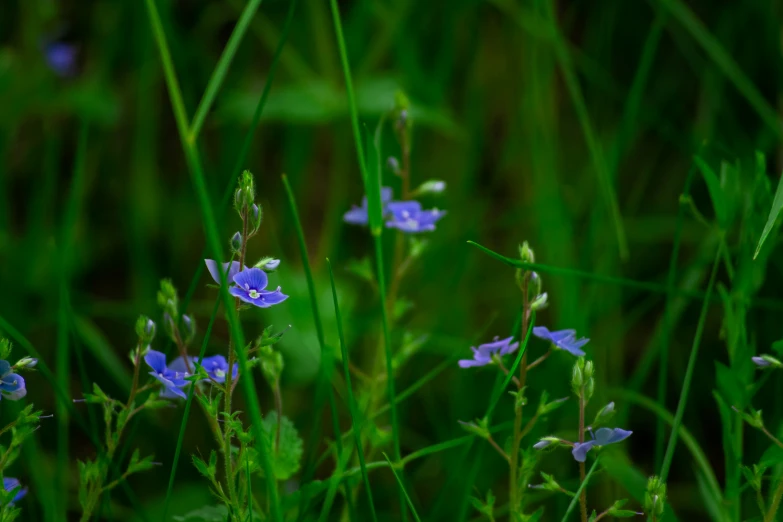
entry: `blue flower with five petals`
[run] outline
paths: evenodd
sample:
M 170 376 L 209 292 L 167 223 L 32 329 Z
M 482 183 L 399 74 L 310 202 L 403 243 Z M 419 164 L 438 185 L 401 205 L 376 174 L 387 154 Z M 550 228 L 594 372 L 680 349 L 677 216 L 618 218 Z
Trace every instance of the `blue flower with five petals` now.
M 480 366 L 484 366 L 492 363 L 492 359 L 494 355 L 501 356 L 514 352 L 519 346 L 518 342 L 512 344 L 513 336 L 499 341 L 497 336 L 493 342 L 480 345 L 478 348 L 470 347 L 474 354 L 474 359 L 459 360 L 458 363 L 461 368 L 466 368 Z
M 25 380 L 21 375 L 12 372 L 12 366 L 6 361 L 0 359 L 0 398 L 5 398 L 11 400 L 18 400 L 26 396 L 26 391 Z
M 229 292 L 243 301 L 261 308 L 266 308 L 284 301 L 289 297 L 282 293 L 280 287 L 273 291 L 269 291 L 265 290 L 268 284 L 268 278 L 265 272 L 258 268 L 250 268 L 242 271 L 233 276 L 233 280 L 236 285 L 229 288 Z
M 228 364 L 225 357 L 221 355 L 216 355 L 214 356 L 204 358 L 200 363 L 212 380 L 218 383 L 223 383 L 225 381 L 228 370 Z M 233 367 L 232 380 L 235 380 L 237 375 L 238 367 L 236 362 Z
M 533 327 L 533 334 L 542 339 L 550 341 L 557 348 L 567 351 L 577 357 L 585 356 L 585 352 L 580 348 L 588 343 L 590 339 L 586 338 L 576 339 L 576 330 L 570 329 L 550 332 L 546 327 L 543 326 Z
M 633 431 L 628 431 L 618 428 L 613 429 L 607 428 L 601 428 L 597 430 L 594 435 L 592 431 L 590 433 L 593 440 L 583 443 L 575 443 L 572 450 L 572 454 L 577 462 L 585 462 L 587 452 L 594 447 L 598 447 L 619 442 L 629 437 Z
M 187 365 L 182 357 L 178 357 L 168 367 L 166 364 L 166 357 L 163 353 L 153 350 L 149 350 L 144 358 L 145 362 L 154 370 L 148 373 L 154 377 L 162 384 L 164 388 L 160 395 L 162 398 L 175 398 L 177 397 L 185 399 L 187 397 L 183 389 L 189 382 L 185 379 L 190 376 Z M 193 358 L 189 357 L 190 368 L 192 368 Z
M 390 213 L 390 217 L 386 224 L 387 228 L 395 228 L 403 232 L 410 233 L 416 233 L 434 231 L 436 222 L 442 218 L 447 212 L 435 209 L 429 210 L 422 210 L 421 204 L 417 201 L 390 202 L 387 207 Z
M 367 226 L 369 222 L 368 209 L 369 211 L 367 196 L 363 197 L 361 207 L 353 206 L 353 208 L 344 214 L 344 221 L 350 224 L 363 226 Z M 386 215 L 386 209 L 387 205 L 391 200 L 393 196 L 393 190 L 389 187 L 381 187 L 382 214 Z

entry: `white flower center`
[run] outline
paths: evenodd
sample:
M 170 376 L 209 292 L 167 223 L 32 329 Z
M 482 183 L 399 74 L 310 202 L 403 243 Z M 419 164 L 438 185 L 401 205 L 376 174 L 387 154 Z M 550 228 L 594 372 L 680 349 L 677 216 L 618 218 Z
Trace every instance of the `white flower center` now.
M 248 296 L 252 299 L 256 299 L 260 297 L 260 293 L 257 290 L 253 289 L 254 290 L 250 290 Z

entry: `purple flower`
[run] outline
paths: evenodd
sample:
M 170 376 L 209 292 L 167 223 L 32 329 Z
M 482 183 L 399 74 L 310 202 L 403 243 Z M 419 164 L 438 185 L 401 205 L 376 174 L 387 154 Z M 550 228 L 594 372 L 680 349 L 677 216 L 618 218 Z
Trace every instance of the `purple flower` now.
M 491 363 L 493 355 L 502 356 L 515 351 L 519 347 L 519 342 L 511 343 L 513 336 L 499 341 L 497 336 L 493 342 L 480 345 L 478 348 L 470 347 L 474 354 L 474 358 L 466 360 L 459 360 L 458 363 L 461 368 L 466 368 L 478 366 L 484 366 Z
M 421 204 L 417 201 L 390 202 L 387 207 L 391 215 L 385 226 L 389 228 L 395 228 L 403 232 L 412 233 L 426 232 L 435 230 L 435 223 L 447 213 L 436 209 L 430 210 L 421 210 Z
M 368 209 L 368 201 L 366 196 L 363 198 L 361 207 L 353 206 L 352 209 L 344 214 L 344 221 L 350 224 L 363 226 L 367 226 L 369 222 Z M 386 215 L 387 204 L 391 201 L 393 194 L 391 187 L 381 187 L 382 214 Z
M 18 479 L 7 477 L 3 477 L 3 486 L 6 491 L 9 492 L 16 490 L 18 490 L 15 495 L 10 504 L 17 502 L 25 496 L 27 492 L 27 488 L 22 488 L 20 483 Z
M 12 366 L 6 361 L 0 359 L 0 398 L 5 398 L 11 400 L 18 400 L 24 397 L 27 393 L 24 378 L 18 374 L 12 372 Z
M 261 308 L 265 308 L 282 302 L 288 298 L 286 294 L 282 294 L 279 287 L 274 291 L 265 291 L 268 283 L 268 278 L 265 272 L 258 268 L 250 268 L 242 271 L 234 275 L 233 280 L 236 285 L 230 288 L 229 292 L 243 301 Z
M 220 276 L 221 274 L 217 262 L 211 259 L 205 259 L 205 263 L 210 274 L 215 282 L 220 286 Z M 240 270 L 238 261 L 234 261 L 230 263 L 230 269 L 229 267 L 229 263 L 222 263 L 222 271 L 228 270 L 226 278 L 230 285 L 234 277 Z
M 210 378 L 219 383 L 225 382 L 227 372 L 228 368 L 228 364 L 224 356 L 220 355 L 213 356 L 204 358 L 200 363 L 210 377 Z M 232 377 L 234 381 L 237 375 L 238 366 L 236 362 L 233 368 Z
M 159 396 L 165 398 L 172 398 L 179 397 L 185 399 L 186 395 L 182 389 L 190 383 L 185 379 L 190 375 L 188 367 L 183 358 L 179 357 L 173 361 L 170 366 L 166 366 L 166 357 L 163 353 L 153 350 L 149 350 L 144 358 L 145 362 L 154 370 L 149 373 L 164 385 L 164 389 Z M 188 359 L 191 369 L 193 364 L 193 359 L 189 357 Z
M 61 42 L 51 42 L 44 45 L 43 51 L 47 63 L 52 70 L 60 76 L 65 77 L 72 76 L 75 72 L 77 54 L 77 50 L 75 46 Z
M 580 348 L 589 342 L 589 338 L 584 338 L 576 339 L 576 330 L 570 329 L 550 332 L 546 327 L 543 326 L 533 327 L 533 334 L 542 339 L 549 341 L 558 348 L 567 351 L 577 357 L 585 356 L 585 352 Z
M 572 452 L 572 454 L 577 462 L 585 462 L 587 452 L 594 447 L 598 447 L 619 442 L 629 437 L 633 431 L 628 431 L 618 428 L 613 429 L 607 428 L 600 428 L 594 433 L 590 431 L 593 440 L 583 443 L 575 443 Z

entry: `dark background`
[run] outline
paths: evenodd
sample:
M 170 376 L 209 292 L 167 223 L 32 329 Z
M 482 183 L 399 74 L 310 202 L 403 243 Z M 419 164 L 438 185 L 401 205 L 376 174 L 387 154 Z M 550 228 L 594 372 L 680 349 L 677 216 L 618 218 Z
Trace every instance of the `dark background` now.
M 672 322 L 664 323 L 665 287 L 675 236 L 682 235 L 675 275 L 677 288 L 703 293 L 718 244 L 727 247 L 717 278 L 727 297 L 710 305 L 684 422 L 724 486 L 727 466 L 722 430 L 737 419 L 722 419 L 712 391 L 724 398 L 714 360 L 729 365 L 744 391 L 756 376 L 746 361 L 781 337 L 781 257 L 774 232 L 758 261 L 750 261 L 770 207 L 780 168 L 781 5 L 778 1 L 556 1 L 553 26 L 545 2 L 365 0 L 340 3 L 361 118 L 371 129 L 402 88 L 412 102 L 412 182 L 442 179 L 447 192 L 422 202 L 449 211 L 400 289 L 414 305 L 394 328 L 397 342 L 405 330 L 430 337 L 398 375 L 397 390 L 404 390 L 445 359 L 469 356 L 469 346 L 511 332 L 520 301 L 512 270 L 465 243 L 470 239 L 513 258 L 522 239 L 530 242 L 539 263 L 627 280 L 654 282 L 663 293 L 571 275 L 541 273 L 552 304 L 537 320 L 551 328 L 574 328 L 592 339 L 586 350 L 597 366 L 598 391 L 587 417 L 612 399 L 632 437 L 611 453 L 614 461 L 590 495 L 598 507 L 638 495 L 645 477 L 657 472 L 663 445 L 655 440 L 659 417 L 626 394 L 657 398 L 660 346 L 669 352 L 663 407 L 673 415 L 700 313 L 701 297 L 672 295 Z M 201 261 L 205 240 L 199 205 L 186 166 L 144 2 L 6 0 L 0 8 L 0 318 L 28 339 L 55 372 L 58 350 L 68 348 L 69 380 L 58 383 L 77 399 L 92 382 L 124 401 L 132 369 L 127 355 L 135 343 L 134 322 L 140 312 L 161 319 L 155 296 L 160 278 L 170 277 L 184 296 Z M 346 269 L 352 259 L 373 256 L 368 231 L 343 224 L 341 214 L 363 197 L 329 2 L 301 0 L 245 167 L 253 171 L 266 218 L 260 236 L 250 247 L 251 258 L 273 254 L 283 262 L 273 281 L 292 297 L 282 306 L 242 316 L 249 337 L 266 325 L 293 326 L 283 341 L 285 409 L 306 439 L 314 425 L 313 407 L 319 352 L 305 280 L 281 174 L 287 173 L 297 198 L 330 349 L 338 349 L 325 257 L 334 264 L 353 362 L 367 369 L 379 330 L 379 302 L 371 287 Z M 280 0 L 266 0 L 252 21 L 197 141 L 213 206 L 218 208 L 268 74 L 289 4 Z M 505 504 L 506 469 L 492 449 L 478 442 L 415 461 L 405 471 L 410 491 L 424 520 L 465 520 L 476 516 L 466 497 L 492 489 Z M 239 1 L 157 1 L 189 115 L 193 114 L 243 6 Z M 459 370 L 454 363 L 400 406 L 403 455 L 465 434 L 456 422 L 484 415 L 495 374 L 490 370 Z M 112 519 L 130 519 L 134 504 L 160 517 L 182 409 L 145 414 L 129 431 L 127 445 L 155 454 L 162 467 L 129 480 L 136 500 L 117 490 L 112 496 Z M 8 472 L 31 486 L 22 520 L 55 519 L 57 417 L 44 421 L 26 455 Z M 207 487 L 185 455 L 209 451 L 213 441 L 197 411 L 189 424 L 170 511 L 176 515 L 208 503 Z M 680 444 L 670 478 L 670 501 L 681 520 L 710 519 L 691 452 Z M 723 185 L 735 217 L 719 231 L 705 179 L 695 170 L 689 191 L 695 205 L 679 204 L 696 153 L 719 174 L 723 160 L 732 168 Z M 532 408 L 545 387 L 552 397 L 568 396 L 571 356 L 557 352 L 528 383 Z M 71 418 L 67 449 L 69 510 L 78 514 L 76 460 L 95 454 L 85 430 Z M 396 521 L 398 496 L 392 474 L 382 468 L 371 474 L 382 518 Z M 576 433 L 576 404 L 573 400 L 536 428 L 526 447 L 542 435 Z M 77 48 L 76 70 L 67 78 L 53 72 L 46 62 L 46 43 L 57 40 Z M 58 401 L 42 372 L 29 375 L 26 402 L 53 413 Z M 203 273 L 189 308 L 200 324 L 199 345 L 216 296 Z M 753 400 L 777 433 L 781 385 L 774 376 Z M 545 457 L 540 467 L 576 489 L 577 466 L 565 452 Z M 753 464 L 770 443 L 749 427 L 745 430 L 743 463 Z M 220 314 L 207 352 L 224 352 L 229 334 Z M 560 520 L 568 499 L 542 496 L 547 520 Z M 100 411 L 79 403 L 74 408 L 88 429 L 100 429 Z M 240 224 L 231 211 L 217 214 L 225 244 Z M 610 203 L 617 204 L 628 255 L 619 245 Z M 400 154 L 391 132 L 385 132 L 383 156 Z M 756 176 L 755 151 L 766 154 L 765 176 Z M 0 419 L 9 420 L 17 404 L 1 401 Z M 497 421 L 510 419 L 510 401 L 502 399 Z M 340 384 L 342 429 L 350 427 Z M 537 339 L 529 347 L 534 356 L 547 348 Z M 84 168 L 84 185 L 72 184 L 78 168 Z M 259 381 L 265 411 L 272 397 Z M 386 171 L 384 182 L 399 189 L 399 181 Z M 753 501 L 746 499 L 744 513 L 755 516 Z M 154 347 L 173 352 L 160 335 Z M 322 479 L 333 469 L 329 462 L 317 471 Z M 26 353 L 17 339 L 14 359 Z

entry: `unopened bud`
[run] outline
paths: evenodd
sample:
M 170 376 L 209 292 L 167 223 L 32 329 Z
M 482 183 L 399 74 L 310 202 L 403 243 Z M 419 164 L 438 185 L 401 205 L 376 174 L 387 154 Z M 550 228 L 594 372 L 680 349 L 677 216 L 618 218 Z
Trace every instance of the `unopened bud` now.
M 151 343 L 155 336 L 156 332 L 156 327 L 155 322 L 143 315 L 137 319 L 136 328 L 136 334 L 143 344 L 147 344 Z
M 182 315 L 183 331 L 183 340 L 185 344 L 189 344 L 195 336 L 196 332 L 196 320 L 189 315 Z
M 390 156 L 387 160 L 387 165 L 390 170 L 395 174 L 399 174 L 400 170 L 400 166 L 399 162 L 396 157 L 392 156 Z
M 242 249 L 242 236 L 240 232 L 236 232 L 232 237 L 230 241 L 230 246 L 233 251 L 237 253 L 240 253 Z
M 260 268 L 267 272 L 275 271 L 280 265 L 280 260 L 275 258 L 269 257 L 265 257 L 260 260 L 253 266 L 256 268 Z
M 29 357 L 24 357 L 18 361 L 13 367 L 18 370 L 27 369 L 32 369 L 37 365 L 38 361 L 37 359 Z
M 535 263 L 535 258 L 533 250 L 530 247 L 527 241 L 524 241 L 522 245 L 520 245 L 519 250 L 520 258 L 522 262 L 527 263 Z
M 530 310 L 537 311 L 542 310 L 548 306 L 548 295 L 545 291 L 543 294 L 538 295 L 535 299 L 530 305 Z

